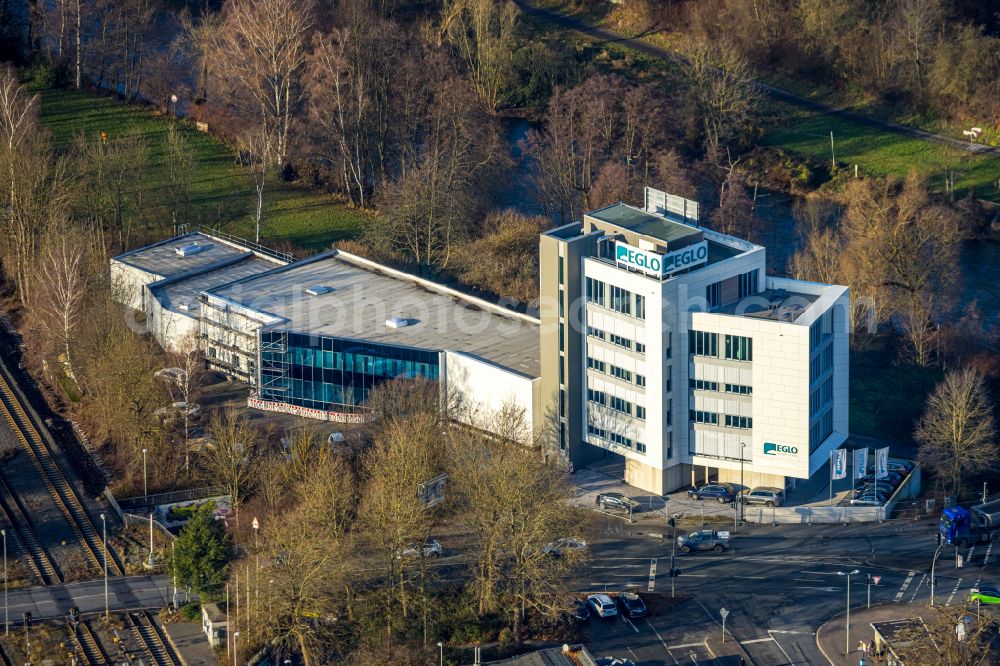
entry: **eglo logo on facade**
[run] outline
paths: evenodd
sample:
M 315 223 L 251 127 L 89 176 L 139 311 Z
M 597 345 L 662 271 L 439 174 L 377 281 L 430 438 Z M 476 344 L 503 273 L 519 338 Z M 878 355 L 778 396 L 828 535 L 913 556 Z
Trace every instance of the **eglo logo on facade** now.
M 636 248 L 625 243 L 616 243 L 615 259 L 618 263 L 640 269 L 648 274 L 659 276 L 664 276 L 677 271 L 703 263 L 707 260 L 708 249 L 706 240 L 667 254 L 661 255 Z
M 798 453 L 798 447 L 787 445 L 766 442 L 764 445 L 764 455 L 794 455 Z

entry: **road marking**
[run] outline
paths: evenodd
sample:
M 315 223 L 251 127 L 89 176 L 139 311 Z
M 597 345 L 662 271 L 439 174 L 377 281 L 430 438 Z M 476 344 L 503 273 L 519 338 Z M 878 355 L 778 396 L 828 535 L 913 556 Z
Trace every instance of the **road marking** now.
M 792 630 L 768 630 L 769 634 L 797 635 L 815 635 L 815 632 Z
M 664 647 L 669 655 L 669 649 L 664 641 L 658 632 L 648 619 L 647 624 L 654 633 L 658 639 Z M 675 661 L 676 664 L 676 658 Z
M 704 645 L 700 643 L 692 643 L 677 645 L 673 645 L 666 648 L 669 650 L 674 650 L 687 649 L 695 647 L 701 647 Z
M 655 581 L 657 566 L 657 558 L 651 558 L 650 563 L 650 567 L 648 585 L 647 592 L 653 592 L 655 587 Z
M 950 594 L 947 598 L 946 605 L 950 605 L 955 594 L 959 588 L 963 578 L 959 578 Z
M 911 570 L 902 584 L 894 599 L 895 602 L 899 602 L 902 598 L 906 590 L 914 577 L 916 572 Z
M 636 633 L 639 633 L 639 629 L 627 618 L 623 616 L 622 615 L 622 619 L 630 626 L 631 626 Z
M 970 548 L 967 555 L 965 556 L 964 563 L 971 565 L 972 561 L 973 554 L 977 545 L 973 544 Z
M 794 663 L 788 653 L 786 652 L 777 639 L 774 639 L 775 644 L 781 651 L 785 658 L 788 664 Z M 780 631 L 768 630 L 769 635 L 772 635 L 776 633 L 789 634 L 793 634 L 812 633 L 810 632 Z
M 928 573 L 924 573 L 918 583 L 914 589 L 910 599 L 908 603 L 913 603 L 921 587 L 925 581 L 928 577 Z
M 754 639 L 746 640 L 741 641 L 741 644 L 752 644 L 772 641 L 776 641 L 773 636 L 763 637 Z

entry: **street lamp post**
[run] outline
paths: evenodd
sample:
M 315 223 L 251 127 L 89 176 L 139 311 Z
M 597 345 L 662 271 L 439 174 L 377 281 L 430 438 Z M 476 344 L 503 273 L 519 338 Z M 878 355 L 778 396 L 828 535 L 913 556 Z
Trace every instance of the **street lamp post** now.
M 148 485 L 147 462 L 147 448 L 142 448 L 143 462 L 143 470 L 144 492 L 144 496 L 148 496 Z
M 935 578 L 936 562 L 943 543 L 939 538 L 939 542 L 932 559 L 932 563 L 930 587 L 930 606 L 933 607 L 935 602 L 935 590 L 936 576 Z
M 671 598 L 674 598 L 675 594 L 675 571 L 674 566 L 676 547 L 676 522 L 683 514 L 677 513 L 672 516 L 669 520 L 669 523 L 672 528 L 671 543 L 670 577 L 671 583 Z
M 239 630 L 233 633 L 233 662 L 234 666 L 238 666 L 237 647 L 237 640 L 240 634 Z
M 3 538 L 4 577 L 4 608 L 5 630 L 5 636 L 9 635 L 8 593 L 8 581 L 7 558 L 7 552 L 6 529 L 0 529 L 0 534 Z
M 848 572 L 837 571 L 837 575 L 846 576 L 847 580 L 846 614 L 845 629 L 846 636 L 845 641 L 845 655 L 850 655 L 850 579 L 851 575 L 859 574 L 859 570 L 856 569 L 852 571 Z
M 741 442 L 740 474 L 740 493 L 745 493 L 744 478 L 744 465 L 746 444 Z M 745 519 L 745 503 L 740 501 L 741 497 L 737 496 L 737 500 L 739 503 L 739 515 L 740 523 L 743 523 Z
M 437 646 L 439 647 L 439 666 L 443 666 L 443 642 L 438 641 L 440 642 L 437 642 Z
M 105 619 L 109 621 L 109 603 L 108 580 L 108 568 L 107 559 L 108 561 L 106 519 L 106 518 L 104 513 L 100 513 L 100 518 L 102 522 L 103 540 L 103 558 L 104 580 L 105 612 Z

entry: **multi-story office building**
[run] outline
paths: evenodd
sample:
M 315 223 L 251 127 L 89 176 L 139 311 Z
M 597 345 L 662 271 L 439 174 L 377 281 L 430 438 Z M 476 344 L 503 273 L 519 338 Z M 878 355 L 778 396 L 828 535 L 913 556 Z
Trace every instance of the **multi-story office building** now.
M 849 297 L 848 288 L 766 276 L 764 247 L 699 227 L 696 203 L 647 188 L 644 210 L 619 203 L 584 215 L 583 220 L 542 234 L 540 245 L 542 400 L 558 415 L 560 448 L 576 467 L 604 456 L 624 456 L 627 482 L 661 494 L 709 478 L 780 487 L 811 476 L 829 460 L 829 453 L 846 439 L 848 427 L 848 339 Z

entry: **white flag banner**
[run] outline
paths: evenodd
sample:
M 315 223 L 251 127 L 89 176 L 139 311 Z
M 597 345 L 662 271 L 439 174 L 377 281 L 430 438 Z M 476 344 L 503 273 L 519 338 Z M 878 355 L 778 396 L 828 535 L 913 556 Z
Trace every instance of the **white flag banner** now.
M 854 465 L 853 476 L 855 480 L 860 479 L 866 476 L 867 468 L 867 463 L 869 448 L 865 447 L 866 448 L 855 449 L 854 454 Z
M 875 456 L 876 460 L 875 470 L 876 468 L 876 478 L 880 479 L 888 477 L 888 461 L 889 447 L 883 447 L 885 448 L 876 449 Z
M 832 452 L 832 465 L 831 478 L 837 480 L 847 478 L 847 449 L 839 449 Z

